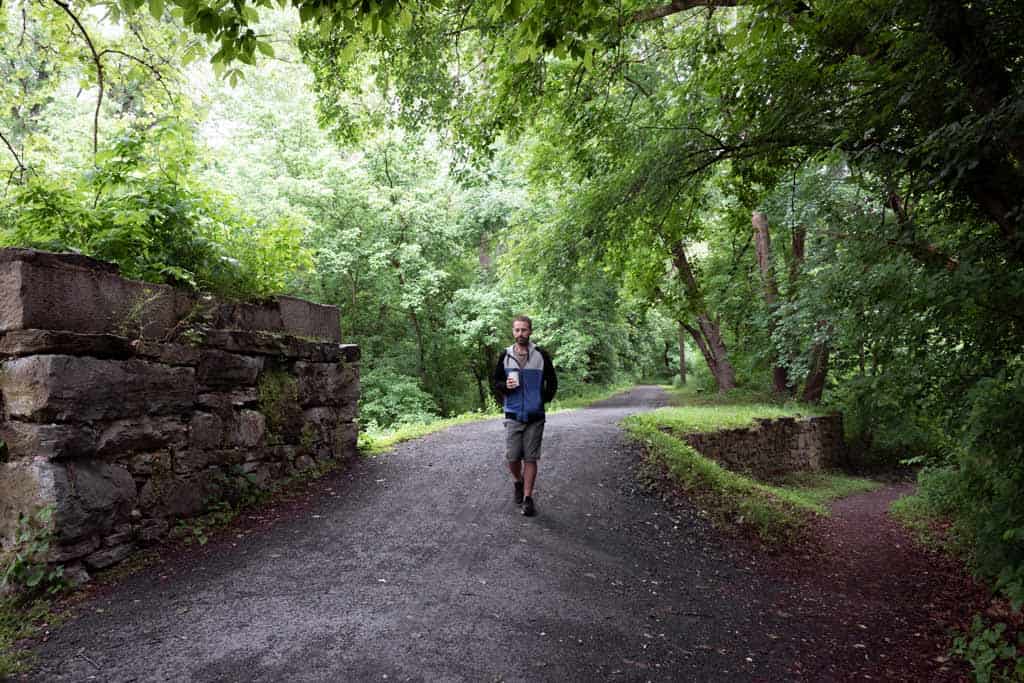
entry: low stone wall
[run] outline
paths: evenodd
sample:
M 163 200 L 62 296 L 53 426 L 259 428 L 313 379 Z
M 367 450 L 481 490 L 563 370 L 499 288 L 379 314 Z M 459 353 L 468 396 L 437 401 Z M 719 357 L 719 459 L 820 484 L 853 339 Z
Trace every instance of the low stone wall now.
M 65 564 L 67 574 L 76 579 L 120 561 L 139 546 L 160 539 L 178 518 L 194 515 L 213 502 L 232 498 L 250 486 L 264 486 L 324 461 L 344 460 L 356 453 L 359 347 L 341 344 L 338 309 L 283 296 L 260 304 L 227 303 L 168 287 L 123 279 L 112 265 L 79 256 L 7 248 L 0 251 L 0 439 L 0 555 L 12 547 L 20 518 L 45 507 L 53 508 L 55 541 L 51 560 Z
M 687 434 L 683 436 L 686 442 L 703 455 L 714 460 L 728 469 L 750 475 L 762 480 L 772 480 L 793 472 L 816 471 L 842 466 L 846 463 L 847 449 L 844 439 L 841 414 L 803 419 L 789 418 L 759 419 L 754 427 L 738 429 L 728 429 L 716 432 Z

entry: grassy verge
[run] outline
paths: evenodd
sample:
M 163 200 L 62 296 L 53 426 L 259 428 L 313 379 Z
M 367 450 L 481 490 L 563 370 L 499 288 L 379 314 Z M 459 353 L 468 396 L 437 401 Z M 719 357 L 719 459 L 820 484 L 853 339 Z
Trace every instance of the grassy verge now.
M 808 415 L 807 407 L 788 407 L 771 404 L 747 404 L 719 405 L 700 405 L 688 408 L 669 408 L 630 417 L 624 423 L 627 431 L 644 446 L 648 463 L 674 489 L 683 491 L 701 507 L 720 528 L 740 532 L 751 532 L 769 546 L 785 544 L 797 539 L 815 516 L 827 514 L 826 502 L 854 493 L 877 488 L 878 483 L 837 473 L 812 473 L 791 475 L 781 482 L 766 483 L 726 469 L 698 452 L 675 435 L 686 433 L 749 426 L 755 418 Z
M 624 382 L 611 385 L 591 386 L 586 385 L 574 387 L 569 395 L 557 397 L 547 408 L 548 413 L 554 413 L 586 407 L 596 402 L 610 398 L 615 395 L 631 389 L 636 385 L 632 382 Z
M 17 647 L 18 641 L 36 635 L 40 629 L 46 626 L 46 620 L 51 618 L 50 612 L 51 604 L 49 600 L 41 599 L 26 603 L 9 596 L 0 599 L 0 680 L 4 680 L 26 670 L 31 663 L 31 654 Z
M 690 384 L 682 387 L 662 386 L 669 396 L 671 405 L 688 407 L 703 406 L 755 407 L 759 410 L 784 411 L 784 415 L 814 415 L 821 414 L 820 407 L 789 400 L 783 401 L 769 392 L 738 388 L 723 394 L 715 392 L 704 392 L 694 385 Z M 756 417 L 771 417 L 774 415 L 756 415 Z
M 422 437 L 457 425 L 498 418 L 502 415 L 498 412 L 488 412 L 476 411 L 449 418 L 441 418 L 428 422 L 405 424 L 389 429 L 360 432 L 359 441 L 359 450 L 363 455 L 374 456 L 390 451 L 397 444 Z M 606 386 L 581 388 L 574 390 L 571 395 L 557 398 L 546 407 L 549 414 L 581 408 L 596 402 L 613 396 L 632 387 L 632 382 Z
M 950 531 L 951 524 L 948 515 L 937 512 L 921 495 L 909 495 L 894 501 L 889 509 L 894 518 L 911 533 L 917 543 L 924 547 L 965 557 L 969 556 L 969 549 L 958 543 Z

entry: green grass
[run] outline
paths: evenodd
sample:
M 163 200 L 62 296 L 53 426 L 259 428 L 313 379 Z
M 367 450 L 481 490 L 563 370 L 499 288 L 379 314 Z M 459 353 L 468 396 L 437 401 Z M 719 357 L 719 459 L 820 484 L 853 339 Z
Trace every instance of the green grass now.
M 890 507 L 890 512 L 897 521 L 911 532 L 916 542 L 922 546 L 938 550 L 948 551 L 956 545 L 948 532 L 949 522 L 949 517 L 934 510 L 925 498 L 919 495 L 909 495 L 894 501 Z M 967 553 L 967 547 L 961 547 L 957 550 L 962 553 Z
M 361 431 L 359 435 L 359 450 L 363 455 L 374 456 L 382 454 L 389 451 L 398 444 L 407 441 L 412 440 L 458 425 L 491 419 L 495 419 L 499 415 L 493 413 L 477 412 L 471 412 L 449 418 L 442 418 L 429 422 L 405 424 L 390 429 L 380 430 Z
M 700 391 L 696 386 L 690 384 L 682 387 L 661 386 L 669 394 L 670 405 L 691 407 L 696 406 L 732 406 L 739 407 L 764 406 L 769 409 L 789 411 L 788 414 L 815 415 L 822 412 L 819 406 L 814 406 L 797 402 L 791 399 L 783 401 L 769 392 L 740 388 L 734 389 L 724 394 Z
M 499 418 L 501 412 L 489 412 L 475 411 L 449 418 L 441 418 L 428 422 L 406 424 L 383 430 L 369 430 L 359 434 L 359 450 L 363 455 L 374 456 L 390 451 L 397 444 L 422 437 L 458 425 Z M 631 382 L 595 387 L 576 388 L 570 396 L 557 398 L 547 406 L 547 413 L 552 414 L 585 407 L 595 402 L 609 398 L 634 386 Z
M 24 603 L 9 596 L 0 599 L 0 680 L 4 680 L 26 670 L 31 663 L 31 653 L 16 647 L 19 640 L 33 636 L 50 617 L 51 603 L 45 599 Z
M 736 531 L 751 530 L 767 545 L 781 545 L 797 539 L 815 516 L 828 515 L 826 505 L 829 501 L 859 492 L 877 488 L 878 484 L 868 480 L 831 472 L 794 474 L 782 481 L 769 484 L 729 470 L 703 455 L 674 435 L 748 426 L 756 419 L 810 414 L 806 407 L 790 407 L 759 403 L 760 404 L 702 405 L 686 408 L 667 408 L 627 418 L 623 423 L 628 433 L 644 445 L 649 464 L 665 473 L 672 487 L 682 490 L 707 512 L 718 526 Z
M 831 501 L 857 494 L 876 490 L 882 485 L 878 482 L 837 472 L 809 472 L 805 473 L 794 473 L 784 478 L 777 486 L 780 490 L 794 491 L 806 503 L 824 506 Z

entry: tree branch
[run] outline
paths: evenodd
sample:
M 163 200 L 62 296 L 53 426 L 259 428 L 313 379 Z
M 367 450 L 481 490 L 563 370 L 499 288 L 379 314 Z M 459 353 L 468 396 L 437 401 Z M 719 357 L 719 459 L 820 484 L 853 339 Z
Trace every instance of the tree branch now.
M 77 16 L 71 9 L 68 3 L 58 0 L 54 0 L 55 4 L 62 8 L 68 15 L 81 32 L 92 54 L 97 73 L 98 94 L 96 106 L 94 114 L 93 137 L 93 149 L 94 157 L 98 152 L 98 127 L 100 111 L 104 94 L 103 70 L 100 56 L 96 49 L 92 40 L 85 28 Z
M 165 92 L 169 102 L 173 102 L 173 96 L 165 82 L 162 73 L 158 67 L 136 56 L 118 49 L 110 48 L 106 48 L 98 53 L 98 59 L 108 54 L 118 55 L 134 61 L 150 70 L 154 75 L 157 81 Z
M 960 263 L 957 259 L 942 252 L 939 248 L 932 244 L 918 241 L 914 242 L 894 239 L 885 239 L 884 242 L 890 246 L 896 247 L 906 252 L 915 259 L 924 263 L 936 265 L 943 267 L 947 270 L 953 271 L 960 267 Z M 863 237 L 843 232 L 828 232 L 828 236 L 838 239 L 859 239 L 870 242 L 871 237 Z
M 623 79 L 632 85 L 638 90 L 646 97 L 649 98 L 652 94 L 644 86 L 623 72 L 621 75 Z
M 638 11 L 632 15 L 632 23 L 640 23 L 659 19 L 691 9 L 700 7 L 707 8 L 712 10 L 719 7 L 732 7 L 744 4 L 743 0 L 675 0 L 671 3 Z
M 19 172 L 22 174 L 27 170 L 23 162 L 7 138 L 0 131 L 0 140 L 2 140 L 14 158 L 17 164 Z

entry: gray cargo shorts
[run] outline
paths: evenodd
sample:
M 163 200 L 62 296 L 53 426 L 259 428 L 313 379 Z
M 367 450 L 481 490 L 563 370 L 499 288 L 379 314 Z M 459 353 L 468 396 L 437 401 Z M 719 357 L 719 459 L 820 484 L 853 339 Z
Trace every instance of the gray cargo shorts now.
M 542 438 L 546 421 L 540 420 L 529 423 L 525 423 L 510 419 L 506 419 L 504 423 L 506 430 L 506 457 L 509 462 L 522 460 L 528 462 L 535 462 L 540 459 Z

